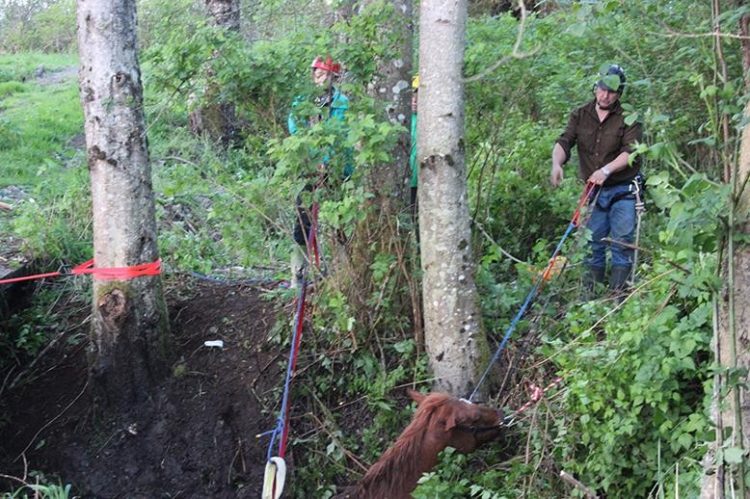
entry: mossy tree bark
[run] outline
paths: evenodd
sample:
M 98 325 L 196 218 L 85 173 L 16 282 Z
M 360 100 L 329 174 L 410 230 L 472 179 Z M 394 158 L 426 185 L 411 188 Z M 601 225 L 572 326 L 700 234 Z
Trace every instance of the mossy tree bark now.
M 733 205 L 730 220 L 732 241 L 729 245 L 721 268 L 724 285 L 718 298 L 716 323 L 717 337 L 714 342 L 715 361 L 740 383 L 729 383 L 726 373 L 715 377 L 714 398 L 711 409 L 711 416 L 716 426 L 717 440 L 710 445 L 703 461 L 704 469 L 701 491 L 701 499 L 712 499 L 724 497 L 728 491 L 736 488 L 739 472 L 748 469 L 746 452 L 750 445 L 750 402 L 746 388 L 747 376 L 738 377 L 736 373 L 750 369 L 750 246 L 747 242 L 750 230 L 750 128 L 746 123 L 741 133 L 739 157 L 736 168 L 727 167 L 733 187 Z M 742 448 L 744 461 L 743 466 L 729 468 L 723 459 L 720 448 Z M 750 40 L 740 40 L 746 91 L 750 88 Z M 747 37 L 750 16 L 744 14 L 739 21 L 739 34 Z M 750 118 L 750 103 L 746 103 L 744 111 L 745 124 Z M 747 491 L 748 484 L 746 480 L 740 480 Z M 730 442 L 723 441 L 728 434 Z
M 400 223 L 407 217 L 410 136 L 408 131 L 411 112 L 411 99 L 410 82 L 412 73 L 413 39 L 413 16 L 411 0 L 391 0 L 393 15 L 387 27 L 388 35 L 394 51 L 379 61 L 375 75 L 368 88 L 370 95 L 380 101 L 383 118 L 405 127 L 391 151 L 389 161 L 369 166 L 361 172 L 368 190 L 373 196 L 369 201 L 365 219 L 357 226 L 347 248 L 338 248 L 335 262 L 337 285 L 343 288 L 360 324 L 377 327 L 382 321 L 372 320 L 373 296 L 387 294 L 385 301 L 390 304 L 388 310 L 374 311 L 378 314 L 389 314 L 395 316 L 412 315 L 415 332 L 419 338 L 421 318 L 419 305 L 418 278 L 411 270 L 411 234 L 409 224 Z M 379 254 L 393 255 L 394 259 L 385 276 L 378 282 L 374 282 L 371 266 Z M 373 0 L 366 0 L 361 7 L 367 7 Z M 408 296 L 403 296 L 402 289 L 410 290 Z
M 482 330 L 474 272 L 468 204 L 464 141 L 464 89 L 462 71 L 465 42 L 466 0 L 426 0 L 421 3 L 420 18 L 420 72 L 418 139 L 419 187 L 418 193 L 426 348 L 438 389 L 457 395 L 465 395 L 471 391 L 488 359 L 488 345 Z
M 79 85 L 85 120 L 86 149 L 91 181 L 93 211 L 94 257 L 96 267 L 125 267 L 154 261 L 158 258 L 154 200 L 145 128 L 142 85 L 137 53 L 135 0 L 79 0 L 77 17 L 80 54 Z M 99 393 L 110 404 L 128 403 L 148 396 L 149 388 L 165 367 L 168 322 L 159 275 L 125 280 L 105 281 L 94 279 L 90 373 Z
M 733 233 L 733 241 L 722 264 L 724 287 L 719 297 L 718 334 L 714 352 L 717 362 L 732 375 L 722 375 L 719 379 L 720 384 L 715 391 L 718 395 L 712 407 L 712 416 L 719 429 L 730 439 L 721 443 L 724 448 L 750 449 L 750 401 L 745 387 L 746 375 L 738 377 L 737 373 L 750 370 L 750 245 L 746 243 L 750 230 L 750 191 L 747 182 L 750 172 L 750 127 L 746 126 L 742 132 L 739 162 L 734 172 L 736 180 Z M 723 492 L 737 487 L 729 481 L 737 482 L 737 471 L 720 461 L 721 455 L 714 446 L 710 450 L 705 463 L 707 472 L 703 481 L 701 497 L 705 499 L 723 497 Z M 750 102 L 744 109 L 745 118 L 750 118 Z
M 207 136 L 213 140 L 227 145 L 233 140 L 236 134 L 237 121 L 234 105 L 221 99 L 221 89 L 218 83 L 214 81 L 215 72 L 211 66 L 219 54 L 215 51 L 211 61 L 207 61 L 206 78 L 205 85 L 201 95 L 197 99 L 197 107 L 190 112 L 189 119 L 190 128 L 193 133 Z M 206 11 L 211 23 L 218 28 L 234 33 L 240 33 L 240 5 L 239 0 L 205 0 Z

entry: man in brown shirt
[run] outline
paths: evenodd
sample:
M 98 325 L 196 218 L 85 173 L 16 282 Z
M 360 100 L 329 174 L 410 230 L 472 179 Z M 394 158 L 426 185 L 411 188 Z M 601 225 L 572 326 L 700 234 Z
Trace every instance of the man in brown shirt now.
M 563 165 L 570 159 L 573 146 L 577 146 L 579 161 L 579 175 L 582 180 L 595 184 L 599 190 L 588 226 L 592 233 L 590 244 L 591 253 L 585 261 L 589 269 L 590 285 L 604 281 L 607 245 L 600 240 L 608 236 L 613 240 L 633 243 L 636 218 L 633 184 L 639 173 L 639 158 L 629 161 L 636 142 L 641 141 L 642 131 L 639 123 L 626 124 L 619 100 L 623 92 L 626 80 L 625 73 L 619 65 L 610 65 L 601 75 L 593 90 L 595 99 L 572 111 L 567 126 L 555 143 L 552 154 L 551 184 L 556 188 L 563 179 Z M 632 270 L 633 250 L 614 243 L 610 248 L 611 255 L 610 288 L 617 290 L 624 288 Z

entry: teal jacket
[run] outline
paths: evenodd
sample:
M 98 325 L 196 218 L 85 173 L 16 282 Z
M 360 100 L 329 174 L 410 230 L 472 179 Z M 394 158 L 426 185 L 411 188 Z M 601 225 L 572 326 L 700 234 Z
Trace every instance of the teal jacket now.
M 344 121 L 346 116 L 346 112 L 349 106 L 349 99 L 334 86 L 330 105 L 328 108 L 328 115 L 323 118 L 327 120 L 333 118 Z M 301 125 L 306 126 L 304 123 L 298 124 L 298 120 L 294 113 L 296 107 L 306 99 L 298 95 L 294 100 L 292 104 L 292 109 L 288 116 L 288 127 L 289 133 L 293 135 L 297 133 Z M 354 167 L 352 159 L 352 150 L 345 150 L 344 179 L 348 179 L 354 171 Z M 326 164 L 330 161 L 330 155 L 326 154 L 323 159 L 323 163 Z
M 411 118 L 411 146 L 409 162 L 411 170 L 411 188 L 417 188 L 418 184 L 418 171 L 416 158 L 417 154 L 417 113 L 413 111 Z
M 325 119 L 336 118 L 343 121 L 347 110 L 349 106 L 349 99 L 344 95 L 334 86 L 330 107 L 329 110 L 329 114 Z M 289 133 L 293 135 L 296 134 L 300 127 L 297 123 L 297 119 L 294 113 L 294 109 L 302 102 L 306 99 L 303 97 L 299 96 L 294 99 L 292 105 L 292 109 L 288 116 L 288 127 Z

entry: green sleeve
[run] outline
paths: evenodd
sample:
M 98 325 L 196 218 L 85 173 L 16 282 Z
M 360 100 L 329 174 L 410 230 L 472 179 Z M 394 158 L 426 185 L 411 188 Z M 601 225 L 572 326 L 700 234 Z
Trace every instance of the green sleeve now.
M 418 182 L 418 167 L 416 158 L 417 154 L 417 113 L 412 113 L 411 122 L 411 145 L 409 163 L 411 170 L 411 188 L 417 188 Z

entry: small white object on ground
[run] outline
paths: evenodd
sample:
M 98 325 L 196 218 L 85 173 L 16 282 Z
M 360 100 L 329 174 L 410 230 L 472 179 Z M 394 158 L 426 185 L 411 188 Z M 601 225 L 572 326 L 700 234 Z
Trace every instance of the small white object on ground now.
M 223 348 L 224 344 L 223 340 L 209 340 L 204 342 L 204 346 L 209 347 Z

